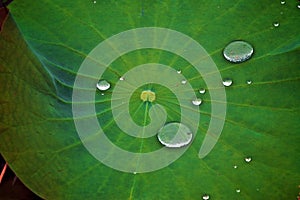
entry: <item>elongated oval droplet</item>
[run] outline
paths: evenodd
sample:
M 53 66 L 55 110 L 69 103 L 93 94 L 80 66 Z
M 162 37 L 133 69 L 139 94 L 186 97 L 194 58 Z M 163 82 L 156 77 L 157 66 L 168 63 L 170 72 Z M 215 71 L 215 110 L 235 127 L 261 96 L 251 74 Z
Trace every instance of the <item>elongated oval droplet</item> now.
M 253 54 L 254 50 L 252 46 L 248 43 L 244 41 L 233 41 L 226 46 L 223 51 L 223 56 L 229 61 L 234 63 L 238 63 L 243 62 L 249 59 L 250 59 Z
M 167 124 L 160 129 L 157 135 L 159 142 L 167 147 L 174 148 L 178 148 L 189 144 L 192 140 L 192 133 L 190 129 L 188 127 L 181 123 L 176 122 L 172 122 Z
M 223 80 L 223 85 L 227 87 L 231 86 L 233 82 L 232 79 L 229 79 L 227 78 Z
M 202 196 L 202 199 L 205 200 L 209 200 L 210 198 L 210 196 L 206 194 Z
M 99 90 L 101 91 L 105 91 L 109 89 L 110 87 L 110 83 L 105 80 L 101 80 L 96 84 L 98 85 L 96 85 Z

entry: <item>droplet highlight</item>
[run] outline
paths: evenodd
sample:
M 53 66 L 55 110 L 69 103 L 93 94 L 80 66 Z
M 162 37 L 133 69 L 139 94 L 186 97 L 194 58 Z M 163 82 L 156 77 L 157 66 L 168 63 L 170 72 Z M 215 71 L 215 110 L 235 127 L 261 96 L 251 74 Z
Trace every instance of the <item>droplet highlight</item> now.
M 246 82 L 248 85 L 252 84 L 252 81 L 251 80 L 247 80 Z
M 239 167 L 236 165 L 234 165 L 233 168 L 236 169 Z
M 177 70 L 177 73 L 180 74 L 183 72 L 181 70 Z
M 162 127 L 158 132 L 157 136 L 160 143 L 167 147 L 173 148 L 177 148 L 185 146 L 189 144 L 192 140 L 192 133 L 190 129 L 185 125 L 181 123 L 175 122 L 171 122 L 173 123 L 169 123 Z
M 120 77 L 119 79 L 120 81 L 124 81 L 126 79 L 124 77 Z
M 210 196 L 206 194 L 202 196 L 202 199 L 205 200 L 209 200 L 210 198 Z
M 185 85 L 187 82 L 187 80 L 183 80 L 182 79 L 181 84 Z
M 232 79 L 229 79 L 227 78 L 223 80 L 223 85 L 227 87 L 231 86 L 233 82 Z
M 204 88 L 200 88 L 199 91 L 200 94 L 205 94 L 206 90 Z
M 97 83 L 96 87 L 101 91 L 105 91 L 109 89 L 111 85 L 110 84 L 110 83 L 105 80 L 101 80 Z
M 196 106 L 197 106 L 201 105 L 202 101 L 200 98 L 196 98 L 198 99 L 192 100 L 192 104 Z
M 284 1 L 279 2 L 282 4 L 280 5 L 283 5 L 287 2 Z
M 236 192 L 239 193 L 242 191 L 240 189 L 236 189 Z
M 225 58 L 227 60 L 234 63 L 240 63 L 250 59 L 253 54 L 254 50 L 252 46 L 248 43 L 244 41 L 233 41 L 226 46 L 223 51 L 223 55 Z
M 273 25 L 275 27 L 279 27 L 280 23 L 279 25 L 279 22 L 274 22 Z
M 243 160 L 245 160 L 245 162 L 249 163 L 253 160 L 252 159 L 251 157 L 247 157 Z

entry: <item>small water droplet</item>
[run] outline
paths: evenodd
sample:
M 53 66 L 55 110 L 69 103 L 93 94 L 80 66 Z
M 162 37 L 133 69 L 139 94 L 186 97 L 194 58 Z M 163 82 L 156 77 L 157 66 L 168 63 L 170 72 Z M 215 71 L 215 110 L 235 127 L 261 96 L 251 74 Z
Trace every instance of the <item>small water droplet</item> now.
M 259 191 L 261 189 L 258 188 L 255 190 Z
M 280 23 L 279 25 L 279 22 L 274 22 L 273 25 L 275 27 L 279 27 Z
M 133 172 L 133 174 L 137 174 L 137 172 Z
M 192 104 L 197 106 L 201 105 L 202 101 L 202 100 L 198 98 L 194 100 L 193 99 Z
M 182 80 L 181 82 L 183 85 L 187 83 L 187 80 Z
M 126 79 L 124 77 L 120 77 L 119 79 L 120 81 L 124 81 Z
M 248 164 L 249 163 L 252 161 L 252 158 L 250 157 L 246 157 L 245 160 Z
M 207 91 L 203 88 L 201 88 L 200 90 L 199 88 L 199 93 L 202 94 L 203 94 Z
M 171 122 L 173 123 L 168 123 L 159 130 L 157 135 L 159 142 L 167 147 L 173 148 L 177 148 L 188 145 L 192 140 L 192 133 L 190 129 L 188 127 L 181 123 L 175 122 Z
M 239 167 L 236 165 L 234 165 L 233 168 L 236 169 Z
M 231 86 L 233 82 L 232 80 L 227 78 L 228 79 L 224 79 L 223 81 L 223 85 L 227 87 Z
M 223 51 L 223 55 L 225 58 L 227 60 L 234 63 L 238 63 L 243 62 L 251 58 L 252 55 L 254 51 L 253 47 L 248 43 L 244 41 L 233 41 L 226 46 Z
M 93 1 L 94 5 L 96 2 L 97 1 Z
M 181 70 L 177 70 L 177 73 L 180 74 L 181 74 L 182 71 Z
M 102 96 L 104 96 L 104 93 L 101 93 Z
M 297 7 L 298 8 L 300 9 L 300 4 L 298 4 Z
M 101 91 L 105 91 L 109 89 L 110 87 L 110 83 L 109 83 L 105 80 L 101 80 L 96 84 L 98 85 L 96 85 L 99 90 Z
M 210 198 L 210 196 L 206 194 L 205 193 L 202 197 L 203 200 L 209 200 Z
M 242 191 L 240 189 L 236 189 L 236 192 L 239 193 Z
M 281 5 L 284 5 L 286 2 L 285 1 L 281 1 Z
M 251 80 L 247 80 L 246 82 L 248 85 L 252 84 L 252 81 Z

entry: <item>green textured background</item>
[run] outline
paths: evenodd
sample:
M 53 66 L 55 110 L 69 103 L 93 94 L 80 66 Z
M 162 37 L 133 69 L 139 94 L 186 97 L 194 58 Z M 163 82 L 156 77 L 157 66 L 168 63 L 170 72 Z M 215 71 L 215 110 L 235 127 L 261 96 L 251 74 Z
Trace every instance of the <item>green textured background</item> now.
M 201 199 L 203 194 L 208 193 L 212 199 L 278 199 L 282 200 L 295 199 L 299 191 L 300 175 L 299 89 L 300 9 L 297 8 L 298 1 L 288 1 L 283 5 L 278 1 L 269 0 L 257 1 L 236 0 L 230 1 L 98 1 L 94 5 L 93 1 L 73 0 L 43 0 L 35 1 L 15 0 L 9 7 L 11 14 L 0 35 L 0 151 L 20 179 L 33 191 L 45 199 Z M 146 174 L 129 174 L 116 171 L 105 166 L 91 156 L 82 145 L 76 132 L 72 118 L 71 105 L 72 85 L 78 69 L 85 57 L 98 43 L 115 34 L 129 29 L 148 26 L 169 28 L 186 34 L 199 42 L 210 55 L 218 67 L 223 78 L 232 77 L 234 84 L 226 89 L 227 99 L 227 113 L 225 126 L 219 141 L 211 153 L 203 159 L 199 159 L 197 155 L 209 123 L 210 115 L 210 101 L 208 91 L 205 95 L 196 94 L 204 99 L 201 109 L 200 127 L 195 141 L 182 157 L 164 169 Z M 130 138 L 118 128 L 112 118 L 110 107 L 110 99 L 114 84 L 122 74 L 139 64 L 151 62 L 158 62 L 179 69 L 196 90 L 206 86 L 202 79 L 186 61 L 171 53 L 150 49 L 133 51 L 121 57 L 113 63 L 102 77 L 112 82 L 112 88 L 103 96 L 96 94 L 96 108 L 100 122 L 110 139 L 120 147 L 136 152 L 147 152 L 161 147 L 155 137 L 143 140 Z M 137 90 L 131 98 L 130 108 L 133 119 L 139 124 L 148 124 L 147 106 L 138 99 L 141 90 L 151 88 L 157 92 L 157 103 L 164 105 L 168 112 L 168 120 L 178 120 L 180 115 L 178 102 L 167 88 L 157 85 L 146 85 Z M 231 40 L 244 39 L 254 46 L 255 54 L 249 61 L 239 64 L 228 63 L 222 56 L 222 50 Z M 244 161 L 245 156 L 251 156 L 253 160 L 250 164 Z M 280 26 L 275 28 L 272 23 L 279 21 Z M 245 84 L 248 79 L 253 81 L 252 85 Z M 159 99 L 160 93 L 168 94 Z M 241 193 L 235 192 L 239 188 Z

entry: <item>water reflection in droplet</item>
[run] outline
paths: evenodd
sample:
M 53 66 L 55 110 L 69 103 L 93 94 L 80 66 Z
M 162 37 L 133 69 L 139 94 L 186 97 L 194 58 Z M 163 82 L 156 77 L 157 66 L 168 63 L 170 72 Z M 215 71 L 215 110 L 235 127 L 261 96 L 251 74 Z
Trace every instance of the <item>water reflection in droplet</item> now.
M 253 47 L 248 43 L 244 41 L 233 41 L 226 46 L 223 51 L 223 55 L 225 58 L 227 60 L 234 63 L 238 63 L 243 62 L 251 58 L 252 55 L 254 51 Z
M 197 106 L 201 105 L 202 101 L 200 98 L 196 98 L 198 99 L 192 100 L 192 104 Z
M 279 27 L 280 23 L 279 25 L 279 22 L 274 22 L 273 25 L 275 27 Z
M 232 79 L 227 78 L 223 80 L 223 85 L 227 87 L 231 86 L 233 82 Z
M 181 123 L 176 122 L 172 122 L 167 124 L 160 129 L 157 135 L 159 142 L 167 147 L 174 148 L 178 148 L 189 144 L 192 140 L 193 135 L 192 134 L 191 130 L 185 125 Z
M 99 90 L 101 91 L 105 91 L 109 89 L 110 87 L 110 83 L 109 83 L 105 80 L 101 80 L 96 84 L 98 85 L 96 85 Z
M 199 91 L 200 94 L 203 94 L 207 91 L 203 88 L 200 88 Z
M 246 157 L 244 160 L 248 163 L 250 163 L 252 160 L 252 158 L 250 157 Z
M 181 74 L 182 71 L 181 70 L 177 70 L 177 73 L 180 74 Z
M 248 85 L 252 84 L 252 81 L 251 80 L 247 80 L 246 82 Z
M 209 200 L 210 198 L 211 197 L 207 194 L 204 194 L 202 197 L 203 200 Z
M 187 80 L 182 80 L 181 82 L 184 86 L 187 82 Z

